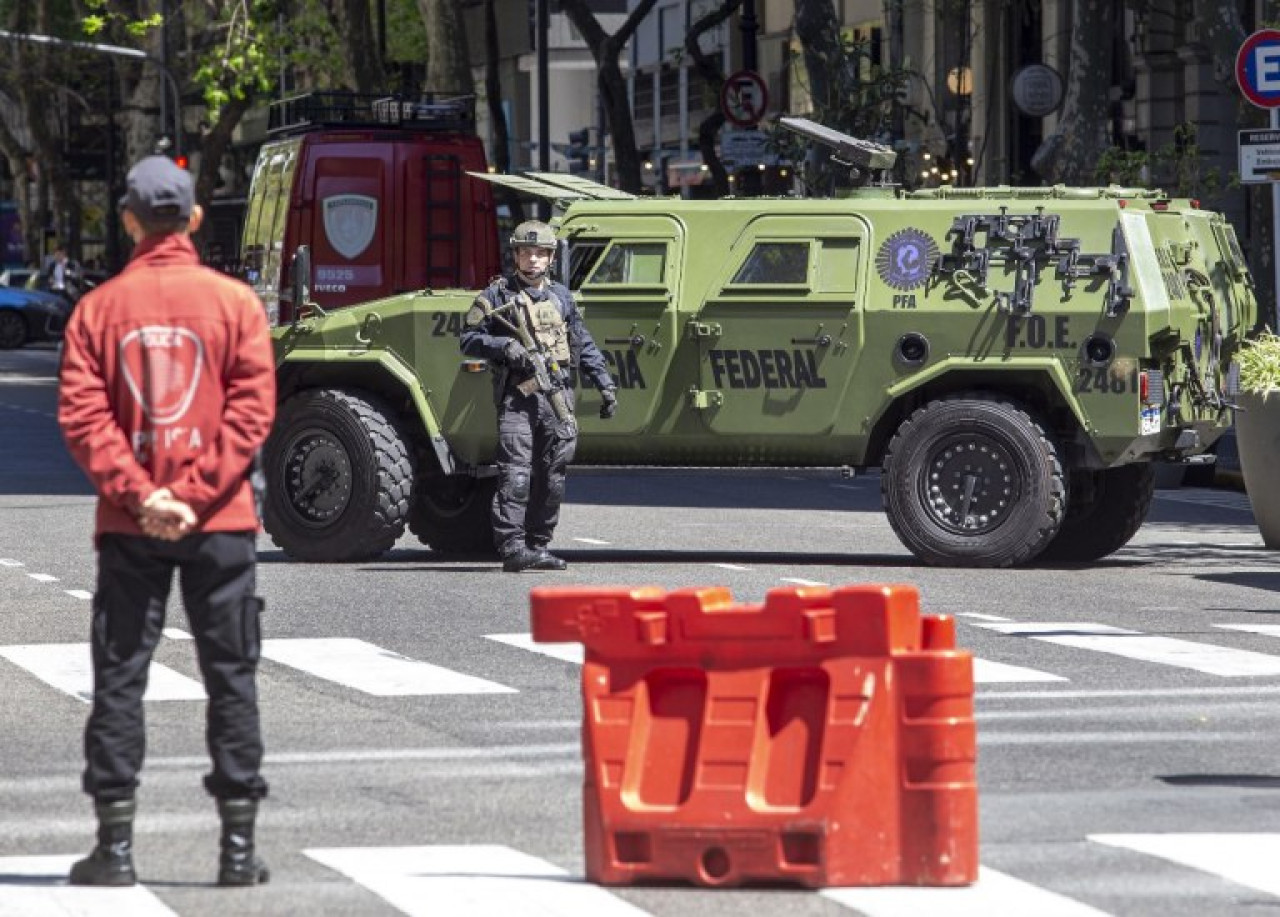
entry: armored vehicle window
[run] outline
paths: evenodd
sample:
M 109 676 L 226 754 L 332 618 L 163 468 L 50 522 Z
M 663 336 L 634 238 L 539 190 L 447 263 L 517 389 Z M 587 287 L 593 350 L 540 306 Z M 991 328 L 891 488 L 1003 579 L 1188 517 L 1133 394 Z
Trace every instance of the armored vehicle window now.
M 580 289 L 586 278 L 594 268 L 607 246 L 606 242 L 579 242 L 572 245 L 570 249 L 568 278 L 566 284 L 572 291 Z
M 590 284 L 630 284 L 653 285 L 661 284 L 664 280 L 666 247 L 663 243 L 616 243 L 609 250 L 589 278 Z
M 732 280 L 732 284 L 760 285 L 765 284 L 802 284 L 808 281 L 809 251 L 809 242 L 758 242 Z

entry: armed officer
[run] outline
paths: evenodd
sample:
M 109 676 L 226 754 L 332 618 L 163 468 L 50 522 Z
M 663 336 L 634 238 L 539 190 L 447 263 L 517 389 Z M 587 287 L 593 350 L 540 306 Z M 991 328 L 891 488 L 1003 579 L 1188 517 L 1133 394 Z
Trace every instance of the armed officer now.
M 467 315 L 459 343 L 463 354 L 488 360 L 495 369 L 494 387 L 498 416 L 497 467 L 500 475 L 492 509 L 495 542 L 506 572 L 565 570 L 566 562 L 548 551 L 563 498 L 567 466 L 574 456 L 577 437 L 573 390 L 568 384 L 567 368 L 575 362 L 583 382 L 593 384 L 602 394 L 601 419 L 612 418 L 617 408 L 616 388 L 604 358 L 584 324 L 568 289 L 547 276 L 556 252 L 556 238 L 550 226 L 537 220 L 520 223 L 509 241 L 516 267 L 514 274 L 495 278 L 477 297 Z

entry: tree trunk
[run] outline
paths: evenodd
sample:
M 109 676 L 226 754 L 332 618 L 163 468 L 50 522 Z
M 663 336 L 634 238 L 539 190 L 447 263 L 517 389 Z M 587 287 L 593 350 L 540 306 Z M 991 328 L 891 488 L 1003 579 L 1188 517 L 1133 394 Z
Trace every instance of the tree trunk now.
M 685 48 L 694 64 L 695 68 L 705 81 L 708 91 L 718 98 L 724 82 L 724 75 L 717 58 L 713 59 L 702 50 L 699 41 L 702 34 L 717 26 L 733 15 L 741 5 L 742 0 L 726 0 L 721 7 L 699 18 L 692 26 L 685 40 Z M 714 192 L 717 197 L 725 197 L 730 193 L 727 170 L 715 150 L 716 138 L 727 119 L 718 105 L 700 123 L 698 129 L 698 143 L 701 156 L 711 175 Z
M 496 14 L 496 0 L 484 0 L 485 46 L 486 61 L 485 68 L 485 91 L 490 123 L 492 127 L 492 148 L 495 170 L 504 174 L 511 172 L 510 140 L 501 81 L 501 53 Z M 510 210 L 513 224 L 517 224 L 524 221 L 523 202 L 518 194 L 506 187 L 498 187 L 495 193 Z
M 339 21 L 337 30 L 344 47 L 344 55 L 354 88 L 357 92 L 369 94 L 381 91 L 385 82 L 384 65 L 375 35 L 369 0 L 343 0 L 335 6 L 335 14 Z
M 1116 9 L 1111 0 L 1073 0 L 1071 42 L 1065 97 L 1056 132 L 1045 139 L 1032 157 L 1031 165 L 1036 172 L 1051 182 L 1071 184 L 1095 184 L 1094 168 L 1103 153 L 1110 145 L 1109 93 L 1112 82 L 1112 61 L 1109 41 L 1099 43 L 1098 36 L 1111 36 L 1116 28 Z
M 639 25 L 656 4 L 656 0 L 642 0 L 631 10 L 623 24 L 612 36 L 604 32 L 587 0 L 561 0 L 561 8 L 581 34 L 592 54 L 598 69 L 598 85 L 601 103 L 612 140 L 618 184 L 621 189 L 633 193 L 642 192 L 641 161 L 636 145 L 633 119 L 626 84 L 619 62 L 619 55 Z
M 804 62 L 809 82 L 809 92 L 814 108 L 815 121 L 824 122 L 826 110 L 838 106 L 837 99 L 849 75 L 837 71 L 844 58 L 841 47 L 840 26 L 832 0 L 797 0 L 795 7 L 795 32 L 802 45 Z
M 427 34 L 427 68 L 425 89 L 433 92 L 469 95 L 473 93 L 473 88 L 464 23 L 458 0 L 417 0 Z

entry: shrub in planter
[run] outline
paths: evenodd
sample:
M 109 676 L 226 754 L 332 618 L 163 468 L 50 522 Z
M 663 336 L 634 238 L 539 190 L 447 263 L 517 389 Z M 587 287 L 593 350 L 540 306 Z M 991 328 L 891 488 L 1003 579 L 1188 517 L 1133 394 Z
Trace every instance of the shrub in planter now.
M 1244 482 L 1265 546 L 1280 550 L 1280 476 L 1276 473 L 1280 458 L 1280 336 L 1266 331 L 1243 344 L 1238 356 L 1241 389 L 1235 421 L 1237 443 Z

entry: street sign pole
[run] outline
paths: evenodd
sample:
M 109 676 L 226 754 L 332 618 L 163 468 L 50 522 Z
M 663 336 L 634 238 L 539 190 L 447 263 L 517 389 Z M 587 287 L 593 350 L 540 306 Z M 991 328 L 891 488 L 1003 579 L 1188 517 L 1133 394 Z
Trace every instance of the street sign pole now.
M 1237 82 L 1245 98 L 1254 105 L 1269 109 L 1269 125 L 1274 130 L 1280 130 L 1280 31 L 1273 29 L 1261 29 L 1248 36 L 1242 44 L 1237 54 L 1236 69 Z M 1280 330 L 1280 184 L 1272 178 L 1272 232 L 1273 288 L 1268 323 L 1274 331 Z
M 1272 230 L 1273 292 L 1270 326 L 1273 332 L 1280 333 L 1280 183 L 1272 181 L 1271 188 L 1273 225 Z M 1269 111 L 1269 123 L 1272 130 L 1280 130 L 1280 108 L 1271 107 Z

